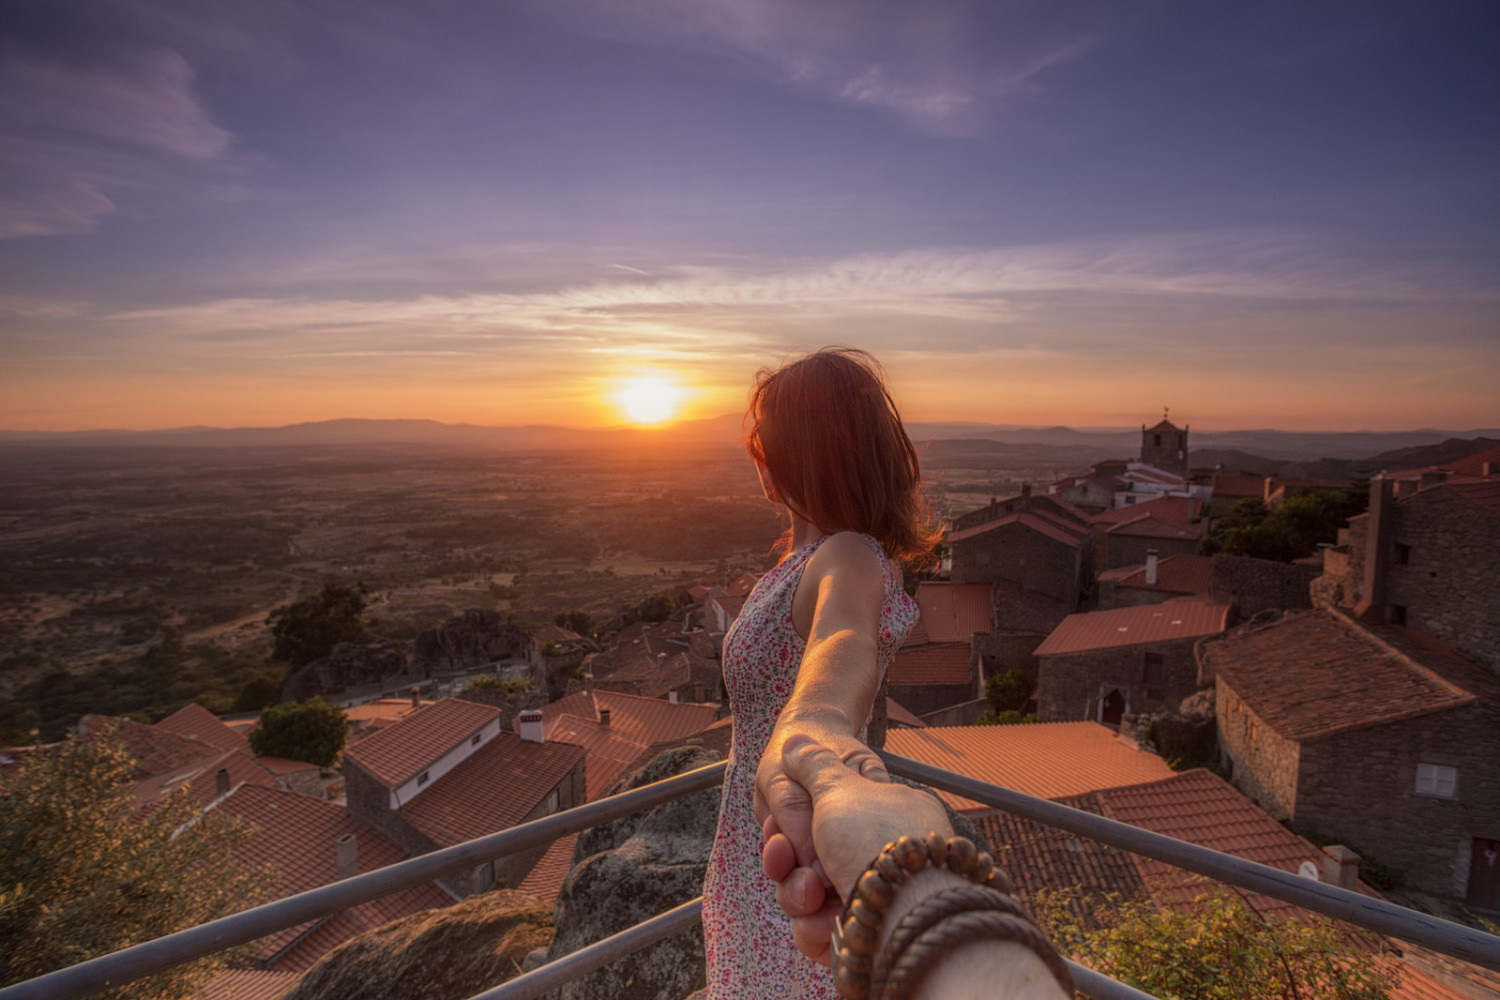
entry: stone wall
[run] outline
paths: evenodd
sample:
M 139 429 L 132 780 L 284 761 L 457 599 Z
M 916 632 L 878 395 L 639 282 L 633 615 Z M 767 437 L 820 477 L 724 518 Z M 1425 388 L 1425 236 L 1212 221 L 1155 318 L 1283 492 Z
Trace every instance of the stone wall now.
M 1310 586 L 1322 571 L 1317 567 L 1219 553 L 1214 556 L 1211 568 L 1210 595 L 1214 602 L 1230 603 L 1241 618 L 1248 618 L 1264 610 L 1294 610 L 1312 608 Z
M 922 721 L 930 727 L 965 726 L 974 724 L 990 707 L 986 699 L 982 698 L 950 706 L 922 716 Z
M 1038 662 L 1033 650 L 1046 638 L 1043 634 L 1003 633 L 999 634 L 977 634 L 971 637 L 971 648 L 979 659 L 981 690 L 983 682 L 992 676 L 1011 670 L 1017 670 L 1035 679 L 1038 675 Z
M 1041 656 L 1037 691 L 1038 715 L 1042 722 L 1097 720 L 1100 700 L 1109 689 L 1116 688 L 1126 697 L 1126 711 L 1135 714 L 1175 710 L 1182 700 L 1197 690 L 1198 667 L 1193 654 L 1194 640 L 1177 640 L 1073 653 Z M 1145 675 L 1146 654 L 1160 655 L 1163 661 L 1158 691 L 1148 692 Z
M 1104 569 L 1145 565 L 1149 551 L 1155 550 L 1161 559 L 1177 555 L 1191 555 L 1196 552 L 1198 536 L 1177 539 L 1129 535 L 1122 533 L 1102 533 L 1096 544 L 1105 546 Z
M 1012 523 L 953 544 L 951 579 L 957 583 L 1007 581 L 1046 595 L 1075 608 L 1081 594 L 1088 584 L 1084 569 L 1088 562 L 1082 549 L 1061 543 L 1020 523 Z
M 957 685 L 935 685 L 931 684 L 899 685 L 892 684 L 889 688 L 890 697 L 914 714 L 920 716 L 972 700 L 975 692 L 973 684 Z
M 1297 805 L 1300 744 L 1281 737 L 1246 705 L 1222 679 L 1218 679 L 1215 697 L 1219 746 L 1233 784 L 1275 818 L 1284 820 L 1292 816 Z
M 417 833 L 390 808 L 390 788 L 346 757 L 343 763 L 346 802 L 350 816 L 357 821 L 373 827 L 412 855 L 427 853 L 435 847 L 426 837 Z
M 1500 673 L 1500 532 L 1500 518 L 1449 488 L 1426 489 L 1395 505 L 1391 540 L 1394 548 L 1387 577 L 1387 598 L 1390 604 L 1405 608 L 1406 624 L 1442 639 L 1470 658 Z M 1404 545 L 1407 562 L 1401 560 Z
M 1364 856 L 1403 871 L 1409 887 L 1439 895 L 1463 897 L 1466 893 L 1473 837 L 1500 838 L 1500 710 L 1482 703 L 1388 724 L 1339 733 L 1303 745 L 1293 827 L 1338 839 Z M 1416 770 L 1419 762 L 1457 769 L 1457 799 L 1445 799 L 1416 794 Z

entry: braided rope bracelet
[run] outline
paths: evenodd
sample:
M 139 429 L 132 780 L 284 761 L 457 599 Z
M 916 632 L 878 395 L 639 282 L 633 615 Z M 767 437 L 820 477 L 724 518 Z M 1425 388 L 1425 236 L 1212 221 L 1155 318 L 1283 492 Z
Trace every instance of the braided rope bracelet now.
M 840 995 L 848 1000 L 893 1000 L 910 995 L 938 958 L 973 940 L 998 939 L 1017 941 L 1037 952 L 1070 995 L 1071 983 L 1061 959 L 1012 895 L 1013 885 L 1008 875 L 965 837 L 947 838 L 933 832 L 922 840 L 907 835 L 886 845 L 859 879 L 835 926 L 831 944 L 833 974 Z M 950 888 L 927 898 L 902 919 L 876 961 L 882 920 L 895 899 L 896 890 L 918 872 L 928 867 L 945 868 L 970 879 L 975 885 Z

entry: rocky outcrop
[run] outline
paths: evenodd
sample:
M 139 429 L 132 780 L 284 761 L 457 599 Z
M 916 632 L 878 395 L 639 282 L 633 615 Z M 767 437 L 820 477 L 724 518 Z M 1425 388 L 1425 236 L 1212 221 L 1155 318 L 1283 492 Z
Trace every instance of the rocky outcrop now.
M 306 665 L 294 673 L 284 684 L 279 695 L 280 702 L 303 701 L 314 696 L 328 695 L 365 687 L 394 687 L 414 678 L 409 674 L 405 652 L 390 639 L 369 644 L 338 643 L 334 645 L 329 655 Z
M 581 835 L 575 848 L 574 865 L 558 896 L 555 919 L 558 932 L 549 951 L 549 962 L 700 896 L 716 825 L 720 793 L 717 786 L 595 828 Z M 695 927 L 571 983 L 552 995 L 557 1000 L 593 1000 L 607 997 L 628 1000 L 677 1000 L 706 984 L 702 927 Z M 688 747 L 664 752 L 612 787 L 611 794 L 641 786 L 724 759 L 716 751 Z
M 369 1000 L 381 997 L 398 997 L 404 1000 L 462 1000 L 515 977 L 529 952 L 547 945 L 552 935 L 552 907 L 532 897 L 508 890 L 479 894 L 446 909 L 425 911 L 349 940 L 307 971 L 284 1000 Z
M 416 668 L 428 676 L 484 666 L 497 660 L 528 656 L 530 648 L 530 635 L 525 630 L 506 622 L 497 612 L 471 609 L 439 627 L 419 632 L 411 644 Z

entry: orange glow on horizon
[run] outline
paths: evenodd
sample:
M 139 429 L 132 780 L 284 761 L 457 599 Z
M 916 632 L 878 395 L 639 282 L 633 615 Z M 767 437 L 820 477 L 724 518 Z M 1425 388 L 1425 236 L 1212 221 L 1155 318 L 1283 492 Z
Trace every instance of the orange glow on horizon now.
M 662 376 L 644 375 L 626 379 L 620 383 L 614 394 L 614 399 L 628 420 L 636 425 L 655 426 L 676 418 L 684 392 L 682 388 Z

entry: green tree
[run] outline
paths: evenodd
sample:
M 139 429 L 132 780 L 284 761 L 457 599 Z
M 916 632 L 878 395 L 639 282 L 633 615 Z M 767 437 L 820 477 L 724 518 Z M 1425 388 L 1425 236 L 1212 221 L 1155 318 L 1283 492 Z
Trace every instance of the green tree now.
M 1391 962 L 1375 960 L 1353 942 L 1346 931 L 1327 919 L 1267 921 L 1233 894 L 1203 894 L 1186 906 L 1160 908 L 1144 900 L 1093 908 L 1091 922 L 1069 907 L 1067 893 L 1041 893 L 1035 907 L 1039 922 L 1062 953 L 1104 974 L 1164 1000 L 1387 1000 L 1399 983 L 1399 972 Z
M 593 624 L 591 616 L 584 612 L 576 610 L 557 614 L 554 620 L 556 625 L 582 635 L 587 635 Z
M 1257 498 L 1246 498 L 1236 503 L 1227 514 L 1215 523 L 1213 533 L 1199 541 L 1198 552 L 1201 556 L 1220 552 L 1279 561 L 1290 561 L 1312 555 L 1320 543 L 1336 542 L 1339 529 L 1352 517 L 1362 512 L 1367 504 L 1365 492 L 1356 486 L 1342 492 L 1314 491 L 1292 497 L 1273 510 Z
M 5 781 L 0 806 L 0 986 L 21 981 L 240 910 L 255 903 L 267 884 L 268 871 L 245 868 L 233 853 L 254 831 L 223 811 L 200 812 L 186 792 L 178 792 L 144 818 L 135 817 L 133 760 L 117 742 L 105 738 L 86 742 L 70 740 L 54 753 L 34 753 L 15 776 Z M 100 994 L 110 998 L 182 998 L 192 994 L 226 963 L 221 953 Z
M 997 714 L 1005 712 L 1020 712 L 1031 699 L 1035 686 L 1031 678 L 1021 671 L 1011 669 L 992 676 L 986 681 L 985 694 L 991 710 Z
M 358 643 L 367 642 L 373 638 L 361 616 L 366 606 L 367 588 L 361 581 L 352 587 L 328 581 L 319 593 L 273 611 L 269 617 L 275 642 L 272 657 L 288 662 L 295 669 L 328 655 L 334 644 L 342 642 Z
M 262 675 L 246 682 L 235 699 L 231 708 L 231 712 L 243 712 L 260 711 L 274 703 L 279 686 L 278 678 L 270 675 Z
M 306 702 L 293 702 L 270 706 L 262 712 L 257 727 L 248 735 L 252 750 L 259 756 L 274 756 L 313 763 L 323 767 L 332 767 L 344 747 L 348 736 L 348 720 L 341 710 L 316 697 Z

